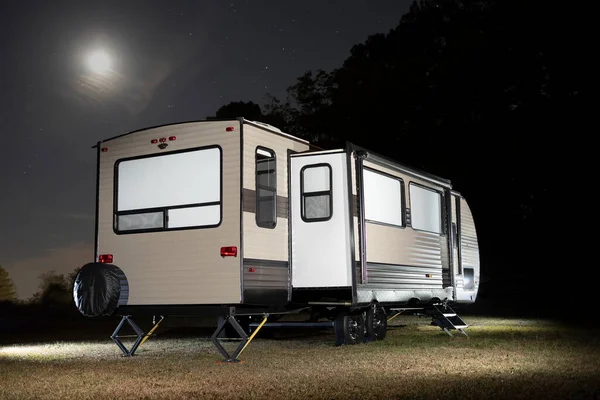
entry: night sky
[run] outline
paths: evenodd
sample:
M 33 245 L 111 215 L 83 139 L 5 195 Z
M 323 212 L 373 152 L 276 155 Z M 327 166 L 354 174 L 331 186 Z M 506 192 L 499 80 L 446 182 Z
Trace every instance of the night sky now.
M 2 125 L 0 156 L 1 181 L 0 264 L 10 272 L 21 298 L 28 298 L 38 286 L 38 274 L 47 271 L 70 272 L 93 258 L 96 152 L 90 148 L 99 140 L 140 128 L 180 121 L 204 119 L 226 103 L 239 100 L 261 103 L 267 92 L 281 98 L 299 75 L 310 69 L 330 70 L 340 66 L 354 44 L 362 42 L 371 34 L 388 32 L 408 9 L 411 0 L 282 2 L 274 1 L 104 1 L 100 2 L 66 1 L 4 1 L 0 15 L 1 65 L 0 121 Z M 97 74 L 90 70 L 86 60 L 95 51 L 103 51 L 112 59 L 109 73 Z

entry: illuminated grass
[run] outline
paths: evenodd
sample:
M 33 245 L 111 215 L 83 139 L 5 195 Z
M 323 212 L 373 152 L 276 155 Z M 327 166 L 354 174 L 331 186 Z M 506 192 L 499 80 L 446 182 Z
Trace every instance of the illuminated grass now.
M 412 398 L 592 398 L 600 396 L 600 332 L 570 328 L 546 321 L 475 318 L 467 317 L 469 338 L 457 336 L 452 339 L 439 329 L 428 324 L 429 319 L 401 316 L 394 320 L 385 341 L 354 346 L 334 347 L 332 331 L 310 331 L 296 339 L 256 339 L 241 356 L 245 363 L 238 365 L 222 365 L 214 362 L 221 358 L 207 338 L 151 339 L 142 346 L 135 358 L 123 358 L 111 341 L 17 346 L 0 346 L 0 399 L 41 398 L 290 398 L 365 399 Z

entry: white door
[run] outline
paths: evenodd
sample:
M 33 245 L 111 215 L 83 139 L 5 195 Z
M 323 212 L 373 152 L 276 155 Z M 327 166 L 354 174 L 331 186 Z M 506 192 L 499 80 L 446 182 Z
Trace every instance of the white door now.
M 292 155 L 290 172 L 291 186 L 291 203 L 292 283 L 293 288 L 348 287 L 352 285 L 351 275 L 350 216 L 348 193 L 347 154 L 341 151 L 312 153 L 308 155 Z

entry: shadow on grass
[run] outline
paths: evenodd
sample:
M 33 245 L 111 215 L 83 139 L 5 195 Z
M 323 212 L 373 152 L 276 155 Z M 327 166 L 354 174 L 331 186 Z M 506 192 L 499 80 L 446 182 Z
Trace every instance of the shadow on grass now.
M 540 367 L 540 371 L 507 373 L 493 376 L 481 374 L 460 374 L 460 371 L 446 371 L 446 373 L 423 376 L 407 374 L 400 365 L 396 374 L 388 374 L 378 377 L 366 373 L 359 378 L 343 377 L 328 381 L 328 387 L 323 387 L 323 382 L 315 383 L 315 387 L 322 390 L 315 393 L 306 393 L 306 387 L 297 391 L 300 396 L 291 396 L 290 398 L 312 397 L 333 399 L 354 398 L 380 399 L 389 398 L 434 399 L 483 399 L 487 398 L 502 399 L 598 399 L 600 395 L 600 382 L 594 374 L 577 372 L 563 375 L 545 371 Z
M 51 307 L 36 305 L 26 305 L 24 306 L 11 306 L 0 311 L 0 344 L 5 345 L 38 343 L 108 341 L 122 317 L 116 316 L 93 318 L 88 318 L 81 315 L 75 310 L 65 306 Z M 216 329 L 216 319 L 201 317 L 193 318 L 167 317 L 155 332 L 152 340 L 183 338 L 210 338 Z M 260 332 L 260 337 L 276 340 L 285 340 L 319 338 L 334 341 L 333 329 L 321 329 L 297 327 L 291 328 L 264 328 Z M 152 319 L 148 317 L 133 318 L 144 332 L 148 332 L 153 326 Z M 126 323 L 119 335 L 129 335 L 134 334 L 133 330 Z
M 67 342 L 87 342 L 91 341 L 110 342 L 110 337 L 120 320 L 118 316 L 95 318 L 84 317 L 73 307 L 61 306 L 24 305 L 3 305 L 0 309 L 0 345 L 17 344 Z M 487 308 L 485 300 L 482 305 L 456 307 L 457 312 L 462 315 L 467 323 L 473 320 L 469 334 L 474 339 L 515 340 L 520 338 L 526 340 L 540 340 L 540 338 L 559 340 L 564 337 L 580 342 L 597 345 L 600 334 L 600 324 L 595 320 L 588 323 L 574 319 L 548 319 L 549 328 L 545 331 L 541 329 L 531 329 L 527 326 L 511 321 L 507 322 L 511 329 L 500 328 L 496 330 L 490 326 L 486 326 L 486 318 L 531 318 L 525 324 L 535 325 L 541 316 L 534 313 L 508 308 Z M 217 327 L 215 318 L 178 318 L 168 317 L 157 330 L 152 340 L 176 338 L 210 338 Z M 273 340 L 320 340 L 335 343 L 333 329 L 304 327 L 282 328 L 264 327 L 260 332 L 258 337 Z M 388 331 L 395 332 L 430 325 L 430 318 L 404 315 L 389 324 Z M 153 327 L 151 318 L 145 317 L 135 320 L 146 333 Z M 120 333 L 124 335 L 134 333 L 125 329 Z

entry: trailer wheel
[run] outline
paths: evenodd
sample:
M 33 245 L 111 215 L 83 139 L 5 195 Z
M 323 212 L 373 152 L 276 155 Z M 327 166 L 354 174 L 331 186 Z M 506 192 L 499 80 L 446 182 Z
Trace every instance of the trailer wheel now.
M 366 324 L 367 337 L 371 340 L 382 340 L 385 338 L 387 329 L 387 317 L 384 308 L 380 306 L 374 305 L 368 309 L 367 313 Z
M 365 322 L 362 312 L 357 314 L 341 314 L 336 318 L 335 323 L 336 345 L 340 345 L 344 344 L 351 345 L 361 343 L 364 339 Z

